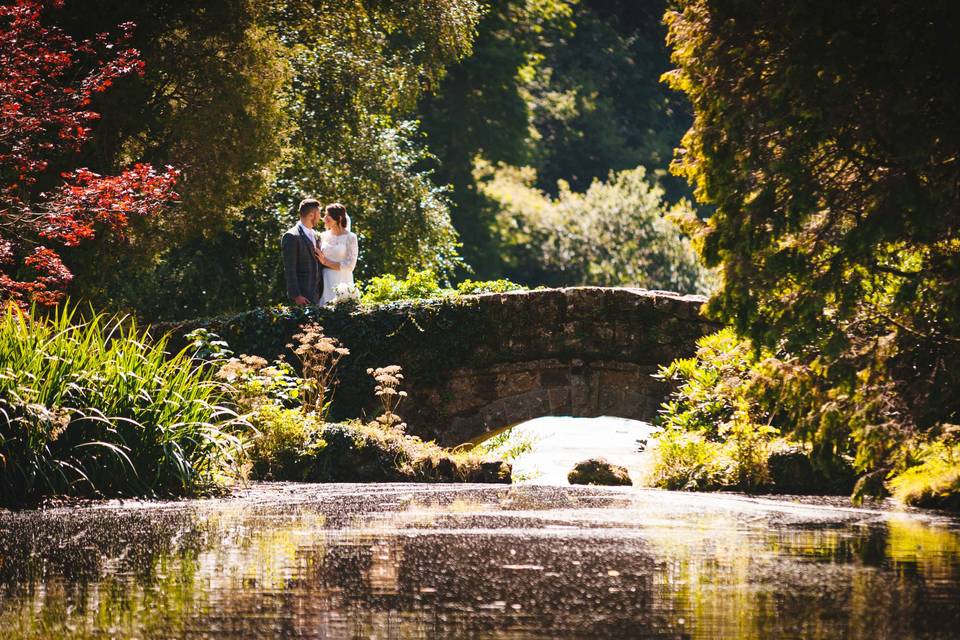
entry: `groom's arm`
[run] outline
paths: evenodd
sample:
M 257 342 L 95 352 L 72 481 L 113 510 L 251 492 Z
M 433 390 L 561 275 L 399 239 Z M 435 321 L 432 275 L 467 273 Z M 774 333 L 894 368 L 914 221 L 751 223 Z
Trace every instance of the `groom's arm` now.
M 299 239 L 287 233 L 282 236 L 281 246 L 287 293 L 289 300 L 296 301 L 302 296 L 298 283 L 296 269 L 298 245 Z

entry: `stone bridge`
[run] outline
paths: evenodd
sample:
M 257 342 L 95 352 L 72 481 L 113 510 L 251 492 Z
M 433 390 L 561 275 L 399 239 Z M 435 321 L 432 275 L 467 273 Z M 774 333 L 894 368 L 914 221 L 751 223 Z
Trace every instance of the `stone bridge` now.
M 376 406 L 366 368 L 396 364 L 403 366 L 408 397 L 398 412 L 406 419 L 410 432 L 451 447 L 528 419 L 549 415 L 593 417 L 607 415 L 643 420 L 653 419 L 669 388 L 651 376 L 659 365 L 693 354 L 697 338 L 718 328 L 700 316 L 702 297 L 624 288 L 575 287 L 397 303 L 358 309 L 261 309 L 234 316 L 171 325 L 174 346 L 183 345 L 182 335 L 202 325 L 222 336 L 235 352 L 255 354 L 271 359 L 288 350 L 284 347 L 303 322 L 318 321 L 352 351 L 342 362 L 334 404 L 333 419 L 373 415 Z

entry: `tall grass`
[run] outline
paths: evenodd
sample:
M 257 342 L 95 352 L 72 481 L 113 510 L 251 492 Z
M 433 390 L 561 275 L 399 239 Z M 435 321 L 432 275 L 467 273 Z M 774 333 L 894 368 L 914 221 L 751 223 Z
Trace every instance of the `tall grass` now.
M 82 320 L 74 308 L 65 306 L 54 315 L 45 318 L 37 312 L 24 313 L 11 307 L 0 312 L 0 504 L 30 503 L 43 496 L 169 496 L 195 492 L 214 483 L 239 450 L 240 441 L 232 432 L 237 417 L 220 405 L 223 391 L 208 369 L 195 367 L 186 351 L 171 357 L 165 354 L 166 340 L 152 341 L 128 319 L 94 314 Z

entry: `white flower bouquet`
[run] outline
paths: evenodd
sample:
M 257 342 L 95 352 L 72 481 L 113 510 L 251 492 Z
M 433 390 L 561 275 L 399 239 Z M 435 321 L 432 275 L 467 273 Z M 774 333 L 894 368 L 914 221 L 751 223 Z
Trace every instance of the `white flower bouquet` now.
M 355 304 L 359 303 L 360 297 L 360 293 L 357 287 L 354 284 L 342 283 L 336 286 L 334 290 L 335 296 L 332 301 L 334 304 L 349 303 Z

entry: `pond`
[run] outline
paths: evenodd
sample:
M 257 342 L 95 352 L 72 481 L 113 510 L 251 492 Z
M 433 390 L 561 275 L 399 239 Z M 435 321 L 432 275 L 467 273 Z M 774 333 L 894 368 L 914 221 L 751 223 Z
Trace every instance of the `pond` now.
M 2 638 L 545 638 L 652 637 L 675 638 L 952 638 L 960 628 L 960 522 L 948 516 L 849 506 L 847 499 L 774 499 L 729 495 L 684 494 L 639 488 L 449 485 L 328 485 L 258 484 L 225 498 L 160 503 L 130 502 L 19 512 L 0 511 L 0 627 Z

